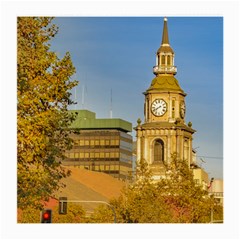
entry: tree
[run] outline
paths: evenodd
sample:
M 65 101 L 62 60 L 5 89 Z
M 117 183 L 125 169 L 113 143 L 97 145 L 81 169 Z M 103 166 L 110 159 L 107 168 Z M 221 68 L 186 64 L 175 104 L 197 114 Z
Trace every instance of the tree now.
M 208 196 L 208 191 L 203 190 L 202 186 L 196 185 L 193 176 L 193 172 L 190 170 L 186 161 L 178 158 L 176 154 L 173 153 L 171 163 L 167 165 L 165 178 L 158 183 L 158 187 L 165 189 L 165 200 L 170 207 L 172 214 L 172 222 L 180 223 L 203 222 L 209 222 L 211 202 L 211 200 Z
M 86 222 L 86 213 L 82 206 L 81 205 L 69 203 L 68 206 L 68 214 L 64 215 L 59 214 L 58 209 L 59 211 L 58 206 L 53 207 L 52 210 L 52 223 L 81 223 Z M 19 210 L 18 219 L 18 223 L 40 223 L 40 210 L 32 207 L 27 207 L 23 210 Z
M 161 193 L 161 189 L 156 188 L 156 186 L 153 182 L 151 177 L 152 177 L 151 171 L 150 171 L 146 162 L 142 159 L 138 164 L 137 162 L 136 175 L 136 180 L 133 184 L 126 187 L 122 190 L 122 193 L 119 198 L 110 200 L 110 203 L 114 208 L 116 212 L 117 223 L 151 223 L 168 222 L 169 217 L 168 210 L 168 206 L 164 203 L 163 196 Z M 113 216 L 112 212 L 107 208 L 102 206 L 93 214 L 93 220 L 96 222 L 112 222 Z
M 178 159 L 176 154 L 172 154 L 172 159 L 170 164 L 166 166 L 166 172 L 164 177 L 157 182 L 153 181 L 152 175 L 146 163 L 143 159 L 138 163 L 137 168 L 136 182 L 123 189 L 122 193 L 119 198 L 111 200 L 110 203 L 115 209 L 117 217 L 117 222 L 124 223 L 210 223 L 211 209 L 214 205 L 215 212 L 221 212 L 221 206 L 216 206 L 213 199 L 209 197 L 207 191 L 204 191 L 201 186 L 196 185 L 193 178 L 193 173 L 184 160 Z M 97 210 L 93 216 L 93 220 L 96 222 L 112 222 L 113 216 L 109 209 L 102 207 Z
M 46 17 L 18 17 L 17 22 L 17 126 L 17 186 L 18 208 L 24 208 L 28 206 L 35 208 L 41 208 L 43 200 L 47 200 L 52 193 L 60 187 L 59 181 L 70 174 L 61 165 L 61 160 L 64 159 L 64 151 L 71 147 L 72 141 L 69 137 L 69 132 L 68 127 L 74 119 L 74 115 L 68 112 L 67 107 L 72 103 L 70 90 L 77 85 L 77 81 L 71 80 L 71 76 L 76 72 L 71 60 L 70 54 L 66 53 L 62 59 L 59 59 L 56 54 L 50 50 L 50 41 L 58 31 L 57 25 L 52 24 L 52 18 Z

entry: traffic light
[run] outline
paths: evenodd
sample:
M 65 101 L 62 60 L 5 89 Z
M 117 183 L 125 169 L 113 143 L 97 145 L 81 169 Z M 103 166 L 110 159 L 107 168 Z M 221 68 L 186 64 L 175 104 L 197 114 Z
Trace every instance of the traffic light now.
M 59 197 L 59 214 L 65 214 L 63 215 L 67 214 L 67 197 Z
M 52 210 L 50 209 L 45 209 L 41 211 L 41 223 L 52 223 Z

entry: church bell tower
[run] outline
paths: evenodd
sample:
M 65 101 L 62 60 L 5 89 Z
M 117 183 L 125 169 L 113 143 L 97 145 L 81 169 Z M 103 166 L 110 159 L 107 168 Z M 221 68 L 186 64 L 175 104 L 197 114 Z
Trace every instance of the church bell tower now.
M 165 171 L 165 165 L 171 161 L 172 154 L 176 153 L 178 158 L 186 160 L 190 166 L 192 159 L 192 136 L 195 130 L 191 128 L 191 122 L 186 126 L 185 119 L 186 108 L 185 101 L 186 94 L 180 86 L 177 79 L 175 77 L 177 70 L 174 61 L 174 52 L 170 45 L 169 40 L 168 33 L 167 18 L 164 18 L 164 21 L 161 45 L 156 54 L 156 64 L 153 68 L 153 72 L 156 76 L 152 81 L 150 86 L 144 93 L 145 97 L 144 110 L 145 119 L 143 124 L 139 119 L 136 129 L 137 145 L 137 162 L 141 159 L 146 160 L 150 168 L 151 168 L 155 179 L 158 179 Z

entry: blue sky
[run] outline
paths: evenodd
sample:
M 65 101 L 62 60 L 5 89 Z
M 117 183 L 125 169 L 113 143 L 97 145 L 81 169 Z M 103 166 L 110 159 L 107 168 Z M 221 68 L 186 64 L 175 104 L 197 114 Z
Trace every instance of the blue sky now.
M 59 27 L 59 32 L 52 42 L 52 49 L 58 53 L 61 58 L 69 50 L 77 72 L 74 78 L 79 80 L 79 84 L 73 92 L 73 97 L 77 99 L 78 104 L 71 109 L 87 109 L 96 113 L 97 118 L 109 118 L 111 106 L 111 90 L 112 92 L 112 106 L 113 118 L 121 118 L 130 122 L 135 126 L 138 118 L 144 119 L 143 111 L 144 97 L 143 93 L 150 85 L 153 78 L 152 68 L 155 64 L 155 54 L 161 44 L 163 23 L 163 17 L 58 17 L 54 21 Z M 170 45 L 175 52 L 175 64 L 178 70 L 176 77 L 183 90 L 187 93 L 186 102 L 186 122 L 191 121 L 197 131 L 194 135 L 193 146 L 197 151 L 198 157 L 203 159 L 206 163 L 199 161 L 211 177 L 223 178 L 223 17 L 168 17 L 168 28 Z M 131 133 L 135 139 L 135 130 Z

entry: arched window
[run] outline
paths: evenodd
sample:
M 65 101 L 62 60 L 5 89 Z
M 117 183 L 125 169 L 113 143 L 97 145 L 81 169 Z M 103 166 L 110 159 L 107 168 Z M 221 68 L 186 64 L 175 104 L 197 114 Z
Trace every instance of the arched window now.
M 171 63 L 170 58 L 171 58 L 169 54 L 167 57 L 167 65 L 171 65 Z
M 159 139 L 155 141 L 154 146 L 154 162 L 157 163 L 163 163 L 164 161 L 164 144 L 162 140 L 160 139 Z
M 161 58 L 161 65 L 165 65 L 165 55 L 162 55 Z

